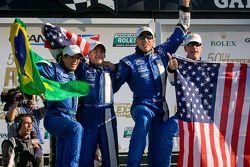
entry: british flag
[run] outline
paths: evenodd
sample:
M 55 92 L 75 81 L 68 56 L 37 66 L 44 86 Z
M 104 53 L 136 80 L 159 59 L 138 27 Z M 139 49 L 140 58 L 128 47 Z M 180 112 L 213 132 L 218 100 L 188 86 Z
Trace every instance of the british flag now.
M 178 166 L 191 167 L 217 167 L 221 166 L 226 167 L 233 167 L 237 166 L 242 167 L 250 166 L 250 79 L 250 64 L 230 63 L 220 63 L 193 61 L 183 58 L 178 58 L 179 68 L 176 73 L 175 78 L 177 105 L 177 115 L 179 120 L 180 136 L 180 151 L 178 163 Z

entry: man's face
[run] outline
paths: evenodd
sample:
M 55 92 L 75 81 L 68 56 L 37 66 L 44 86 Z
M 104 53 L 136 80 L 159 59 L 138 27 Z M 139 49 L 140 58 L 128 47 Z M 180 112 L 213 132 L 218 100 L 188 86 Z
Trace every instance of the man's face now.
M 201 56 L 202 49 L 202 45 L 199 43 L 195 42 L 192 42 L 188 43 L 188 44 L 184 46 L 184 48 L 187 53 L 187 58 L 189 58 L 193 60 L 200 60 Z
M 155 40 L 153 36 L 150 32 L 145 32 L 147 31 L 143 32 L 142 32 L 139 37 L 136 38 L 136 43 L 140 50 L 144 52 L 148 52 L 151 51 L 152 47 L 153 48 Z
M 105 53 L 103 49 L 102 48 L 97 46 L 97 47 L 90 52 L 88 56 L 89 56 L 89 61 L 94 64 L 97 65 L 101 65 L 103 62 L 105 57 Z
M 19 131 L 22 136 L 26 136 L 30 134 L 32 130 L 32 121 L 30 117 L 23 117 L 22 125 L 21 126 L 20 131 Z
M 72 71 L 75 71 L 80 62 L 81 56 L 82 55 L 78 54 L 73 56 L 64 55 L 63 54 L 62 59 L 64 63 L 65 67 Z

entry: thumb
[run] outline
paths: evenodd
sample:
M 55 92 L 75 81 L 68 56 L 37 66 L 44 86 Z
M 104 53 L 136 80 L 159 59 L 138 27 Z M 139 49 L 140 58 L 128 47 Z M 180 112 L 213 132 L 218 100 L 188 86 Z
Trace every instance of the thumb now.
M 172 55 L 168 52 L 167 53 L 169 61 L 173 59 Z

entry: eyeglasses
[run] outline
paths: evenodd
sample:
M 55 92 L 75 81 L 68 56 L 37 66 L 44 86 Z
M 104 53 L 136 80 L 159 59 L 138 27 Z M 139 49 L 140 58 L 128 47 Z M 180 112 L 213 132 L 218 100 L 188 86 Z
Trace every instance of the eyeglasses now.
M 187 44 L 188 47 L 197 46 L 197 47 L 202 45 L 200 44 L 202 43 L 196 42 L 191 42 Z
M 153 39 L 154 37 L 150 34 L 145 34 L 138 36 L 138 39 L 141 40 L 145 40 L 147 38 L 149 40 Z

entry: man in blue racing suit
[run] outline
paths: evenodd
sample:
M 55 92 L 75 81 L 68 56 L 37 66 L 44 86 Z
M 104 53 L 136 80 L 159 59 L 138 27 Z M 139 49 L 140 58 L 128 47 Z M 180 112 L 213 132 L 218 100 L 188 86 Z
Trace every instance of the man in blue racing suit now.
M 88 95 L 80 98 L 79 101 L 79 106 L 77 116 L 78 120 L 84 128 L 84 134 L 82 142 L 82 147 L 79 166 L 82 167 L 93 167 L 97 145 L 98 144 L 101 152 L 102 158 L 102 166 L 109 167 L 114 167 L 118 166 L 118 147 L 117 126 L 117 122 L 114 110 L 113 101 L 113 86 L 112 82 L 113 78 L 113 72 L 110 68 L 103 65 L 106 50 L 104 45 L 98 41 L 93 45 L 91 45 L 89 54 L 88 55 L 89 59 L 89 63 L 82 62 L 78 67 L 76 71 L 76 75 L 79 80 L 87 81 L 90 86 L 90 91 Z
M 60 101 L 48 101 L 47 104 L 48 109 L 45 115 L 44 122 L 45 129 L 52 135 L 56 137 L 56 167 L 78 167 L 79 158 L 80 156 L 81 142 L 83 134 L 83 129 L 80 123 L 75 120 L 75 116 L 77 107 L 77 97 L 73 97 Z M 66 82 L 71 81 L 76 79 L 74 72 L 79 64 L 82 56 L 80 49 L 77 45 L 71 45 L 64 47 L 63 52 L 59 59 L 59 63 L 53 63 L 49 64 L 45 63 L 38 63 L 37 66 L 39 71 L 41 75 L 48 79 L 60 82 Z
M 136 30 L 136 49 L 135 53 L 120 60 L 119 64 L 117 66 L 117 71 L 115 81 L 114 92 L 118 91 L 121 86 L 126 82 L 128 83 L 129 87 L 133 93 L 133 101 L 131 109 L 131 115 L 135 123 L 129 146 L 128 158 L 127 165 L 130 167 L 136 167 L 140 166 L 140 161 L 146 145 L 146 137 L 149 136 L 148 157 L 148 166 L 153 167 L 170 166 L 172 148 L 173 144 L 172 139 L 168 141 L 163 141 L 168 139 L 163 135 L 166 133 L 162 133 L 164 120 L 163 117 L 167 119 L 169 113 L 165 97 L 168 60 L 167 53 L 175 53 L 177 49 L 182 42 L 186 34 L 186 32 L 190 22 L 189 3 L 190 0 L 183 0 L 183 6 L 180 11 L 180 20 L 175 29 L 173 34 L 169 37 L 167 41 L 153 48 L 154 42 L 154 32 L 148 27 L 141 27 Z

